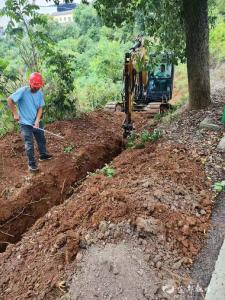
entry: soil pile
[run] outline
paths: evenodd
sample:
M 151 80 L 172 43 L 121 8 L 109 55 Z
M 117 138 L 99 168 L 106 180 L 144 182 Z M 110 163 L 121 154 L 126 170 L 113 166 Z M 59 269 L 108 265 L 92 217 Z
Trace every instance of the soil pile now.
M 145 149 L 126 150 L 114 160 L 113 167 L 116 171 L 116 175 L 112 179 L 101 174 L 91 176 L 76 190 L 75 194 L 61 205 L 50 210 L 44 217 L 40 218 L 32 228 L 16 246 L 8 246 L 5 253 L 1 255 L 0 264 L 1 264 L 0 279 L 1 293 L 5 298 L 32 299 L 55 299 L 61 296 L 64 285 L 69 279 L 74 270 L 76 263 L 75 259 L 81 249 L 87 248 L 92 244 L 110 242 L 114 243 L 122 239 L 136 239 L 144 246 L 143 251 L 147 256 L 150 267 L 158 269 L 165 268 L 175 270 L 184 268 L 185 272 L 202 245 L 204 233 L 207 229 L 212 203 L 208 185 L 201 162 L 193 158 L 185 148 L 177 145 L 166 145 L 159 143 L 155 145 L 147 145 Z

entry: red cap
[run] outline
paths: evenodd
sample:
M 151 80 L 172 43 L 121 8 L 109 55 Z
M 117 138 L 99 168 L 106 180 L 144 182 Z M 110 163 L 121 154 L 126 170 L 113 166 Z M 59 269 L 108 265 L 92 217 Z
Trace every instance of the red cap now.
M 35 72 L 31 74 L 29 79 L 29 83 L 31 88 L 37 88 L 39 89 L 43 87 L 44 85 L 44 81 L 40 73 L 36 72 Z

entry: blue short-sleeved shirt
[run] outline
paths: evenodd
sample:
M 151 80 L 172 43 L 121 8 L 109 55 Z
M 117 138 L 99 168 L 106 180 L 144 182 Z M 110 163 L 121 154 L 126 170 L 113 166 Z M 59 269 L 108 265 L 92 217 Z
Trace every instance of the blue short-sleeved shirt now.
M 10 97 L 13 101 L 13 102 L 17 104 L 20 119 L 19 122 L 20 124 L 29 125 L 33 126 L 34 125 L 38 109 L 44 106 L 44 97 L 42 91 L 38 90 L 37 92 L 33 93 L 31 92 L 29 87 L 25 86 L 26 87 L 22 87 L 15 92 Z

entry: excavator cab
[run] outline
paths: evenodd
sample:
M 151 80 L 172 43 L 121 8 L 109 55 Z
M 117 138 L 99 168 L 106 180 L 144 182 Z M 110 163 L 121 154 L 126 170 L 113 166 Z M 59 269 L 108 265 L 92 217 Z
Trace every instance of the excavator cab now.
M 168 102 L 172 97 L 173 85 L 174 71 L 174 67 L 172 63 L 170 61 L 170 57 L 167 53 L 161 56 L 163 58 L 161 63 L 159 64 L 154 68 L 148 72 L 148 80 L 146 94 L 146 103 L 148 104 L 152 102 L 162 101 L 163 102 Z

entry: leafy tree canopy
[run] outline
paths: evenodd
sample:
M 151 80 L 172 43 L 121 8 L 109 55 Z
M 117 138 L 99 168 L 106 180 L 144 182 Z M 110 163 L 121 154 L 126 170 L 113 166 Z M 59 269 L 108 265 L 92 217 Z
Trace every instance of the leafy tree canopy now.
M 136 31 L 145 36 L 151 37 L 149 40 L 149 47 L 155 51 L 160 52 L 164 50 L 173 51 L 175 55 L 175 60 L 184 60 L 185 54 L 185 47 L 184 26 L 182 16 L 182 1 L 178 0 L 161 0 L 163 1 L 153 0 L 148 1 L 142 0 L 133 0 L 128 2 L 124 0 L 114 0 L 110 1 L 104 0 L 95 0 L 94 5 L 100 16 L 104 21 L 106 25 L 112 27 L 121 26 L 125 24 L 136 27 Z
M 112 27 L 120 26 L 127 24 L 134 26 L 140 34 L 150 37 L 149 42 L 149 47 L 157 52 L 166 51 L 173 51 L 175 62 L 181 61 L 182 63 L 185 59 L 185 42 L 183 0 L 151 0 L 147 1 L 143 0 L 133 0 L 129 1 L 123 0 L 94 0 L 94 6 L 98 12 L 99 16 L 103 19 L 106 25 Z M 210 8 L 217 3 L 213 0 L 209 0 Z M 215 0 L 222 3 L 218 4 L 221 6 L 224 0 Z

